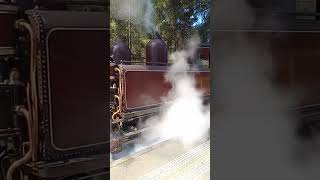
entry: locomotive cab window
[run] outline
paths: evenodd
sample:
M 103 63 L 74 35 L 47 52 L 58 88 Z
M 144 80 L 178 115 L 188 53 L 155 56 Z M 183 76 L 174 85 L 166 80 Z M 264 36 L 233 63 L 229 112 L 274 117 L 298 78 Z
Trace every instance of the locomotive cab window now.
M 197 59 L 196 60 L 196 64 L 200 66 L 205 68 L 209 68 L 210 66 L 210 55 L 209 48 L 207 47 L 200 47 L 198 51 Z
M 210 62 L 209 58 L 208 58 L 204 55 L 200 55 L 199 58 L 199 62 L 200 62 L 202 67 L 210 68 L 208 67 L 210 67 L 210 63 L 209 60 Z

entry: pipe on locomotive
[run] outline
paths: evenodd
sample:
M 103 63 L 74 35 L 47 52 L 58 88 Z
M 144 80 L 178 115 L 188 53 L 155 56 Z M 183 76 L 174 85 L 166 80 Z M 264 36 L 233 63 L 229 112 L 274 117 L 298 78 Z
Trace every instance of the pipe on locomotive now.
M 32 152 L 34 148 L 33 146 L 32 135 L 32 121 L 30 113 L 24 106 L 17 106 L 16 109 L 17 112 L 23 114 L 27 123 L 28 128 L 29 146 L 28 152 L 24 155 L 21 159 L 17 160 L 11 164 L 7 172 L 6 177 L 7 180 L 12 180 L 12 179 L 14 172 L 17 168 L 30 160 L 32 156 Z
M 30 36 L 30 77 L 31 93 L 31 97 L 27 98 L 28 101 L 31 105 L 30 109 L 31 113 L 31 117 L 33 121 L 33 127 L 34 131 L 32 132 L 33 146 L 35 147 L 38 143 L 37 128 L 38 130 L 38 120 L 37 122 L 38 116 L 38 101 L 37 97 L 36 80 L 36 57 L 34 53 L 35 48 L 35 44 L 36 38 L 33 32 L 31 25 L 24 20 L 18 20 L 16 23 L 16 28 L 22 28 L 27 30 Z M 33 150 L 32 155 L 32 160 L 36 162 L 36 150 Z
M 16 28 L 24 28 L 29 32 L 30 38 L 30 49 L 31 47 L 30 56 L 30 78 L 31 86 L 28 82 L 27 89 L 27 101 L 29 111 L 23 106 L 18 106 L 16 110 L 18 112 L 24 115 L 26 122 L 27 120 L 28 131 L 29 147 L 28 151 L 21 159 L 17 160 L 11 164 L 7 172 L 6 177 L 7 180 L 12 180 L 13 175 L 15 170 L 20 166 L 24 164 L 30 160 L 30 159 L 34 160 L 36 159 L 35 148 L 37 139 L 37 135 L 35 131 L 38 128 L 37 125 L 36 119 L 38 118 L 37 115 L 37 100 L 36 81 L 35 82 L 36 75 L 36 68 L 34 60 L 35 60 L 34 52 L 35 46 L 34 48 L 34 43 L 35 37 L 33 33 L 31 25 L 27 23 L 23 20 L 18 20 L 16 23 Z M 31 87 L 31 99 L 30 96 L 30 85 Z
M 119 80 L 118 95 L 115 95 L 115 99 L 119 100 L 118 101 L 118 106 L 116 112 L 115 111 L 112 115 L 112 118 L 113 122 L 118 123 L 119 129 L 122 127 L 122 118 L 120 112 L 121 114 L 122 108 L 122 103 L 123 95 L 122 97 L 123 88 L 123 84 L 121 78 L 121 69 L 119 68 L 115 68 L 115 72 L 118 72 L 119 76 Z

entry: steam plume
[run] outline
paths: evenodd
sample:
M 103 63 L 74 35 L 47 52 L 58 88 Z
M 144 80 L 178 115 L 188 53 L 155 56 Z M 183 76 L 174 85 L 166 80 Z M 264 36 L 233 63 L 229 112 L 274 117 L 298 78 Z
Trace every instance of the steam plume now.
M 177 138 L 184 143 L 193 143 L 202 138 L 208 131 L 210 127 L 210 113 L 209 106 L 202 105 L 202 98 L 203 92 L 197 89 L 196 88 L 196 84 L 195 77 L 186 72 L 189 71 L 193 68 L 188 63 L 188 58 L 193 58 L 199 43 L 199 38 L 195 37 L 190 40 L 186 50 L 178 51 L 172 54 L 171 58 L 174 62 L 165 77 L 167 81 L 171 83 L 172 88 L 167 97 L 165 98 L 166 102 L 170 102 L 167 106 L 162 116 L 160 127 L 161 131 L 160 135 L 166 138 Z
M 143 26 L 145 30 L 147 33 L 151 33 L 157 31 L 156 27 L 154 23 L 154 7 L 153 0 L 111 0 L 110 5 L 111 12 L 111 16 L 117 19 L 122 20 L 128 20 L 130 19 L 133 24 L 139 25 Z
M 165 105 L 163 105 L 163 110 L 159 115 L 149 118 L 147 122 L 149 127 L 155 127 L 155 129 L 143 135 L 146 141 L 155 141 L 153 140 L 161 141 L 169 139 L 176 139 L 185 144 L 189 145 L 197 142 L 207 137 L 210 127 L 210 111 L 209 105 L 203 105 L 203 92 L 196 88 L 196 83 L 194 74 L 186 73 L 191 70 L 196 70 L 196 68 L 189 65 L 188 59 L 194 57 L 199 43 L 199 37 L 194 37 L 188 41 L 186 49 L 172 53 L 170 57 L 174 63 L 165 75 L 165 80 L 172 85 L 172 89 L 169 91 L 168 95 L 162 98 Z

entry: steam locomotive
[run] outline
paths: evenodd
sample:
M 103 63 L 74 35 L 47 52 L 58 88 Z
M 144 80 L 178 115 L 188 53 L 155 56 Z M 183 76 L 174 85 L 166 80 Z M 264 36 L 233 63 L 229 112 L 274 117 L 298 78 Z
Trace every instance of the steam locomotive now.
M 149 130 L 151 125 L 147 123 L 149 118 L 160 113 L 164 104 L 169 103 L 162 100 L 168 93 L 171 88 L 170 83 L 165 81 L 165 75 L 168 71 L 170 67 L 168 60 L 168 51 L 165 43 L 157 33 L 154 38 L 146 45 L 145 54 L 146 58 L 145 61 L 133 61 L 131 52 L 127 45 L 121 42 L 114 44 L 111 51 L 112 62 L 110 62 L 110 94 L 111 134 L 110 151 L 114 153 L 120 152 L 124 144 L 132 142 L 136 137 Z M 188 72 L 194 76 L 197 83 L 196 87 L 204 92 L 203 99 L 204 103 L 209 102 L 210 94 L 210 73 L 209 66 L 210 62 L 209 47 L 209 43 L 201 45 L 198 50 L 197 57 L 193 58 L 189 60 L 190 65 L 198 66 L 197 70 Z
M 107 12 L 108 4 L 102 0 L 27 0 L 0 0 L 0 170 L 0 179 L 14 180 L 23 179 L 106 179 L 109 165 L 109 143 L 108 104 L 107 82 L 108 67 L 107 54 L 109 43 L 109 32 Z

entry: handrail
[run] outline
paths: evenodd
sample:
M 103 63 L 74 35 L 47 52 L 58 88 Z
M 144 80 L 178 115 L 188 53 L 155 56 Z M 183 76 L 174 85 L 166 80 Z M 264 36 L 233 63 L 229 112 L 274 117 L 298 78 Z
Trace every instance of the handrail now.
M 36 59 L 35 48 L 36 50 L 35 44 L 36 38 L 32 29 L 31 25 L 26 22 L 23 20 L 18 20 L 16 23 L 17 28 L 23 28 L 28 31 L 28 32 L 30 36 L 30 83 L 31 97 L 27 97 L 30 108 L 30 114 L 33 124 L 32 124 L 34 131 L 31 136 L 33 140 L 32 142 L 35 143 L 31 146 L 35 147 L 38 143 L 38 133 L 37 135 L 38 129 L 38 103 L 36 79 L 37 76 L 36 71 L 37 70 L 36 63 Z M 32 160 L 36 161 L 36 149 L 33 149 L 32 154 Z

